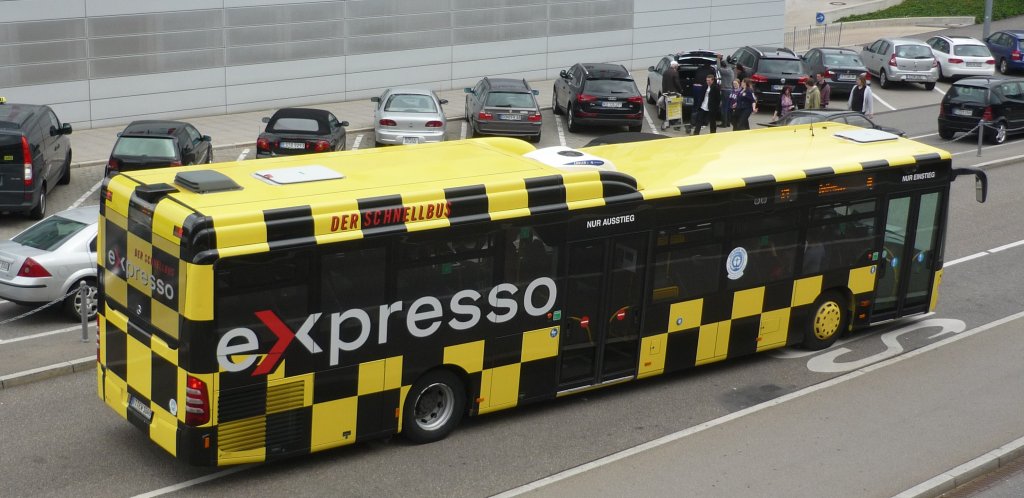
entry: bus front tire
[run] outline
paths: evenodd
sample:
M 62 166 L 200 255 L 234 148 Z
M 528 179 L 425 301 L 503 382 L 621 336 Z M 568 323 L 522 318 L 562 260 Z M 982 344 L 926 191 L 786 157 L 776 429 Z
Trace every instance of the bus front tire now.
M 466 395 L 462 380 L 449 370 L 434 370 L 426 374 L 415 382 L 407 395 L 403 409 L 403 416 L 402 432 L 408 440 L 420 444 L 438 441 L 448 436 L 460 422 L 466 408 Z
M 849 315 L 845 301 L 839 293 L 834 291 L 829 291 L 818 297 L 811 309 L 811 313 L 806 322 L 803 341 L 803 348 L 811 350 L 819 350 L 824 349 L 832 345 L 838 337 L 848 326 Z

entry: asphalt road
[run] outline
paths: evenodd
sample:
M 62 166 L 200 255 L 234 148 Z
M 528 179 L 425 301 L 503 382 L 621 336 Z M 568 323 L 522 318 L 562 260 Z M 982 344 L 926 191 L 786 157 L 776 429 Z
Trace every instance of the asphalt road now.
M 536 405 L 467 421 L 446 441 L 418 447 L 399 439 L 372 442 L 266 467 L 241 467 L 227 471 L 187 467 L 173 460 L 136 429 L 109 411 L 96 397 L 95 374 L 82 373 L 0 391 L 0 478 L 5 496 L 133 496 L 211 475 L 214 479 L 182 492 L 209 495 L 286 494 L 296 496 L 317 496 L 328 490 L 349 495 L 419 495 L 482 496 L 498 493 L 566 469 L 821 382 L 865 362 L 870 363 L 938 341 L 945 336 L 1024 310 L 1018 276 L 1024 273 L 1024 246 L 989 252 L 1024 238 L 1017 221 L 1024 215 L 1018 192 L 1024 191 L 1024 139 L 1011 140 L 1001 147 L 987 146 L 978 159 L 972 137 L 947 144 L 935 135 L 935 104 L 941 94 L 911 87 L 877 91 L 880 96 L 900 110 L 877 113 L 879 123 L 904 129 L 907 135 L 952 151 L 956 166 L 978 165 L 1016 156 L 1016 163 L 988 168 L 991 184 L 989 203 L 976 204 L 971 181 L 954 184 L 946 258 L 947 268 L 936 317 L 948 320 L 944 335 L 935 336 L 936 329 L 882 329 L 855 335 L 843 346 L 850 351 L 838 359 L 785 350 Z M 32 364 L 56 356 L 86 357 L 94 353 L 94 345 L 79 342 L 77 329 L 40 336 L 75 324 L 57 313 L 43 312 L 0 328 L 0 341 L 25 338 L 15 342 L 0 342 L 0 364 Z M 94 202 L 102 167 L 75 168 L 71 186 L 57 190 L 50 200 L 52 213 L 77 201 Z M 579 146 L 608 130 L 594 129 L 569 135 L 563 119 L 546 112 L 543 145 Z M 910 475 L 897 482 L 865 479 L 862 485 L 876 487 L 879 495 L 901 492 L 903 484 L 932 475 Z M 23 217 L 0 217 L 0 236 L 8 237 L 30 223 Z M 372 137 L 356 132 L 350 134 L 350 148 L 372 146 Z M 8 302 L 0 305 L 0 321 L 26 310 Z M 958 364 L 951 368 L 1000 369 L 998 364 Z M 242 149 L 217 151 L 217 161 L 238 157 Z M 449 123 L 449 137 L 461 137 L 461 121 Z M 871 454 L 850 454 L 850 466 L 871 458 Z M 881 331 L 899 332 L 894 343 L 883 343 Z M 829 495 L 828 483 L 820 483 L 820 495 Z M 811 470 L 797 478 L 814 480 Z M 963 462 L 978 455 L 964 455 Z

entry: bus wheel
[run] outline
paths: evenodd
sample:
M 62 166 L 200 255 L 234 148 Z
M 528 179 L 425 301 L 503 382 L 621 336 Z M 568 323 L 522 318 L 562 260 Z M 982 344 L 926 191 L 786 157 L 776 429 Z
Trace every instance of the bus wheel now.
M 446 370 L 436 370 L 426 374 L 415 383 L 408 394 L 404 405 L 402 431 L 408 439 L 416 443 L 429 443 L 443 439 L 458 425 L 465 411 L 466 396 L 462 382 L 455 374 Z
M 826 292 L 817 299 L 812 308 L 812 313 L 805 327 L 803 345 L 806 349 L 815 350 L 824 349 L 832 345 L 847 325 L 848 317 L 844 301 L 839 293 L 833 292 Z

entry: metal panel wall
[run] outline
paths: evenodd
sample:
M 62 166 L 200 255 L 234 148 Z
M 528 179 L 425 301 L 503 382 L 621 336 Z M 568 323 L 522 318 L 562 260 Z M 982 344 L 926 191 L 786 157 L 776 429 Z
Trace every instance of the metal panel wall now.
M 471 85 L 482 76 L 510 76 L 538 80 L 555 78 L 559 71 L 577 61 L 619 62 L 631 68 L 645 68 L 664 53 L 700 48 L 730 52 L 741 45 L 782 43 L 784 0 L 178 0 L 172 4 L 155 0 L 0 0 L 0 87 L 9 100 L 56 104 L 62 118 L 81 127 L 116 125 L 144 116 L 185 117 L 364 98 L 393 85 L 418 85 L 440 90 Z

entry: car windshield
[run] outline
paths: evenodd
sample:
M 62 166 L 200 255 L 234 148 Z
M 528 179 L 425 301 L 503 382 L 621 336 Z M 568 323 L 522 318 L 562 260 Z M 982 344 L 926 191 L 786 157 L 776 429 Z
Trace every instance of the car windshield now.
M 757 72 L 762 73 L 789 74 L 799 74 L 803 71 L 801 62 L 799 60 L 781 59 L 763 59 L 758 67 Z
M 431 97 L 425 95 L 409 94 L 396 94 L 389 97 L 384 110 L 394 112 L 431 113 L 435 113 L 437 110 L 434 101 Z
M 951 86 L 947 92 L 947 97 L 950 102 L 956 102 L 960 103 L 967 102 L 983 104 L 987 101 L 986 97 L 988 92 L 988 88 L 956 84 Z
M 168 137 L 141 137 L 123 136 L 118 139 L 115 145 L 113 152 L 113 156 L 125 157 L 127 156 L 136 157 L 163 158 L 172 160 L 178 158 L 173 139 Z
M 895 53 L 896 57 L 907 59 L 929 59 L 933 57 L 931 50 L 928 46 L 922 45 L 901 45 L 896 47 Z
M 954 48 L 954 55 L 980 57 L 992 57 L 987 47 L 983 45 L 956 45 Z
M 848 66 L 861 67 L 863 65 L 860 59 L 856 54 L 844 53 L 831 53 L 829 54 L 825 54 L 824 59 L 824 64 L 827 66 Z
M 282 132 L 314 134 L 319 133 L 320 127 L 318 120 L 308 118 L 285 117 L 270 121 L 268 125 L 268 131 L 275 132 Z
M 621 94 L 638 95 L 639 93 L 632 80 L 625 80 L 603 79 L 601 80 L 588 80 L 586 84 L 586 90 L 589 92 L 605 94 Z
M 487 100 L 485 105 L 491 107 L 503 107 L 530 108 L 534 108 L 534 101 L 531 93 L 512 92 L 493 92 L 488 94 Z
M 65 218 L 58 215 L 54 215 L 34 225 L 15 236 L 11 240 L 22 245 L 40 250 L 51 251 L 58 247 L 75 234 L 88 226 L 84 223 Z

